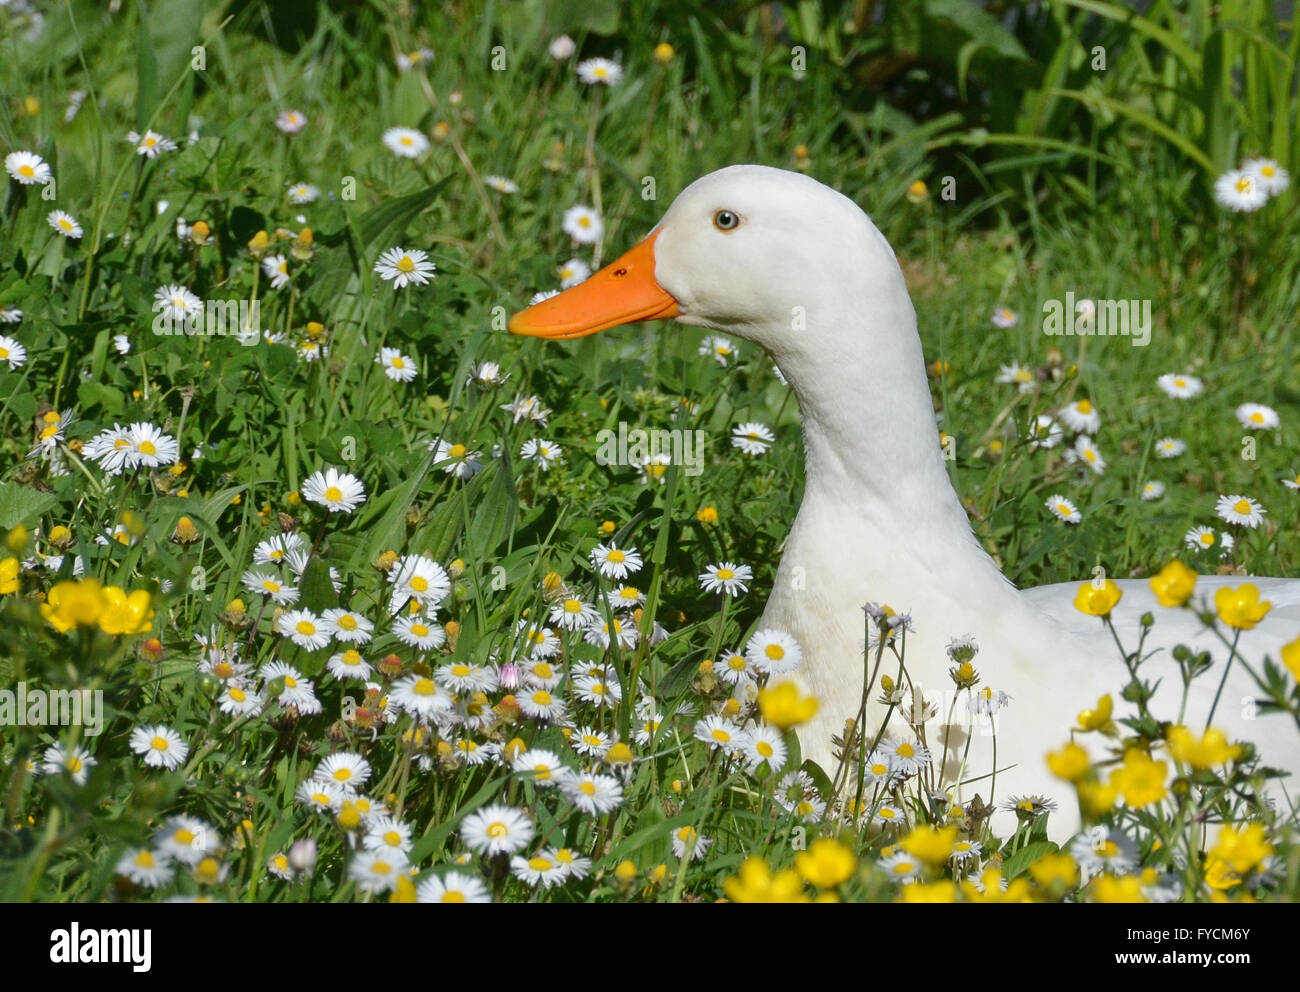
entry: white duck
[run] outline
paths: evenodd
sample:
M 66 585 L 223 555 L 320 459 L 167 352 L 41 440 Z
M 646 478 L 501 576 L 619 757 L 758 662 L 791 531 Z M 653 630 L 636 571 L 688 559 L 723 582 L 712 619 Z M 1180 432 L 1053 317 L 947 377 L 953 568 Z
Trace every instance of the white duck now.
M 938 440 L 914 310 L 894 252 L 875 225 L 851 199 L 804 175 L 761 166 L 737 165 L 706 175 L 681 193 L 649 238 L 580 285 L 517 314 L 510 323 L 512 333 L 566 339 L 635 321 L 663 318 L 743 337 L 769 351 L 797 395 L 804 423 L 806 487 L 761 625 L 790 632 L 804 649 L 801 673 L 822 704 L 817 719 L 799 730 L 804 754 L 832 774 L 831 739 L 858 710 L 863 680 L 864 603 L 885 603 L 912 616 L 915 631 L 907 635 L 906 664 L 913 681 L 936 693 L 953 691 L 945 645 L 954 636 L 974 634 L 983 683 L 1009 693 L 1013 702 L 998 718 L 996 802 L 1021 793 L 1056 797 L 1062 806 L 1051 834 L 1060 838 L 1078 823 L 1072 790 L 1048 774 L 1044 753 L 1065 743 L 1078 713 L 1112 692 L 1117 717 L 1131 711 L 1118 695 L 1127 680 L 1123 663 L 1102 622 L 1073 608 L 1077 582 L 1019 591 L 1007 581 L 974 536 L 948 475 Z M 1141 669 L 1144 680 L 1164 677 L 1152 708 L 1171 721 L 1177 714 L 1181 681 L 1170 651 L 1177 643 L 1211 651 L 1216 667 L 1194 682 L 1184 721 L 1198 733 L 1203 728 L 1228 652 L 1186 611 L 1159 609 L 1145 580 L 1130 580 L 1112 618 L 1132 651 L 1141 614 L 1151 609 L 1157 621 L 1146 647 L 1163 649 Z M 1251 740 L 1274 767 L 1300 773 L 1300 733 L 1286 715 L 1252 718 L 1257 688 L 1238 661 L 1231 670 L 1213 721 L 1234 740 Z M 1274 607 L 1263 623 L 1242 635 L 1242 654 L 1255 664 L 1300 634 L 1300 580 L 1255 580 Z M 986 774 L 993 764 L 993 738 L 974 736 L 965 774 Z M 1224 584 L 1239 585 L 1242 579 L 1201 577 L 1196 602 Z M 865 726 L 874 733 L 884 709 L 872 701 Z M 987 778 L 961 790 L 990 799 Z M 896 717 L 892 733 L 908 733 Z M 958 769 L 950 755 L 948 781 Z

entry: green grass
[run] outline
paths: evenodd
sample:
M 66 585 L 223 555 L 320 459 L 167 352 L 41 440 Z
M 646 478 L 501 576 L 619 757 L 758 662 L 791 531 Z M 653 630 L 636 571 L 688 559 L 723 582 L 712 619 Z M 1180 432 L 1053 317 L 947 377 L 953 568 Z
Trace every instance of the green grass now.
M 751 852 L 787 866 L 799 819 L 774 803 L 772 777 L 731 770 L 689 738 L 693 721 L 730 695 L 700 664 L 753 632 L 802 488 L 798 407 L 755 345 L 727 368 L 697 354 L 702 334 L 672 325 L 625 329 L 560 346 L 509 337 L 502 324 L 571 257 L 607 262 L 639 239 L 692 178 L 736 161 L 795 167 L 854 196 L 892 241 L 911 283 L 927 360 L 949 363 L 931 382 L 944 430 L 958 439 L 952 477 L 986 546 L 1020 586 L 1083 578 L 1099 563 L 1112 575 L 1148 575 L 1179 554 L 1200 569 L 1296 575 L 1300 496 L 1277 481 L 1300 470 L 1289 432 L 1298 418 L 1294 200 L 1238 217 L 1214 207 L 1202 169 L 1141 131 L 1108 130 L 1105 165 L 1074 157 L 1050 180 L 1043 163 L 953 155 L 939 136 L 952 122 L 913 125 L 885 106 L 856 107 L 837 66 L 819 57 L 801 79 L 753 18 L 686 17 L 676 4 L 626 6 L 617 36 L 578 36 L 582 54 L 618 57 L 627 78 L 613 89 L 586 87 L 544 51 L 552 32 L 533 5 L 402 17 L 377 4 L 343 16 L 322 5 L 297 40 L 254 4 L 228 18 L 215 6 L 183 2 L 105 15 L 97 3 L 53 7 L 40 40 L 5 40 L 0 145 L 39 152 L 55 170 L 57 201 L 10 183 L 0 253 L 0 303 L 24 311 L 21 324 L 0 326 L 28 349 L 24 368 L 0 371 L 0 524 L 29 530 L 15 555 L 53 554 L 52 527 L 71 530 L 62 570 L 28 569 L 0 607 L 8 631 L 4 682 L 105 689 L 110 717 L 87 785 L 27 773 L 26 762 L 76 730 L 0 728 L 7 775 L 0 843 L 6 897 L 48 900 L 154 897 L 114 876 L 118 857 L 179 811 L 216 825 L 221 879 L 178 878 L 163 890 L 245 902 L 358 899 L 343 828 L 293 802 L 294 789 L 329 752 L 361 751 L 374 767 L 370 790 L 415 830 L 411 864 L 436 875 L 467 849 L 457 832 L 462 816 L 492 801 L 526 807 L 541 840 L 594 858 L 591 878 L 546 892 L 558 900 L 715 898 Z M 331 651 L 306 652 L 272 633 L 271 616 L 239 584 L 257 541 L 298 529 L 318 555 L 301 582 L 306 606 L 348 605 L 379 623 L 371 660 L 395 652 L 405 675 L 448 661 L 508 661 L 522 650 L 514 625 L 544 616 L 552 571 L 589 601 L 608 587 L 585 562 L 608 520 L 616 540 L 644 554 L 642 634 L 658 621 L 672 633 L 663 644 L 607 652 L 566 638 L 567 658 L 614 664 L 625 690 L 641 678 L 666 718 L 652 745 L 637 745 L 617 812 L 591 817 L 494 764 L 466 768 L 426 739 L 405 742 L 406 717 L 372 734 L 344 716 L 362 688 L 320 674 Z M 217 680 L 197 673 L 197 635 L 215 629 L 256 667 L 279 658 L 316 680 L 324 713 L 304 717 L 273 707 L 240 724 L 216 711 Z M 452 569 L 456 582 L 438 617 L 459 627 L 446 649 L 422 657 L 392 636 L 380 555 L 422 553 Z M 100 582 L 155 593 L 151 638 L 53 629 L 38 607 L 78 554 Z M 203 299 L 261 299 L 263 327 L 288 343 L 242 347 L 228 339 L 151 334 L 154 289 L 182 283 Z M 597 464 L 597 433 L 619 425 L 705 430 L 706 471 L 646 484 L 631 467 Z M 1043 299 L 1081 297 L 1151 299 L 1156 322 L 1151 344 L 1039 334 Z M 1029 416 L 1087 396 L 1101 412 L 1105 475 L 1090 477 L 1024 442 Z M 76 450 L 102 429 L 140 420 L 179 437 L 183 469 L 108 476 Z M 1271 512 L 1226 561 L 1182 549 L 1187 528 L 1209 523 L 1219 492 L 1251 493 Z M 257 231 L 300 230 L 299 212 L 314 234 L 314 258 L 290 262 L 290 284 L 272 291 L 246 246 Z M 326 517 L 296 496 L 308 475 L 329 465 L 357 474 L 369 497 L 354 514 Z M 847 898 L 892 900 L 898 888 L 872 867 L 890 832 L 843 830 L 861 866 L 839 890 Z M 156 722 L 178 729 L 191 747 L 182 771 L 149 770 L 127 746 L 131 729 Z M 371 271 L 378 254 L 396 245 L 427 250 L 439 271 L 432 285 L 395 291 Z M 549 748 L 580 764 L 560 732 L 501 712 L 476 741 Z M 71 408 L 65 476 L 28 457 L 39 416 Z M 694 576 L 724 558 L 754 566 L 752 591 L 722 610 Z M 304 837 L 319 844 L 319 873 L 309 884 L 268 877 L 266 860 Z M 1040 823 L 985 845 L 1019 878 L 1043 852 Z M 1245 461 L 1234 407 L 1248 401 L 1276 407 L 1284 430 L 1259 433 L 1255 459 Z M 441 438 L 481 451 L 484 470 L 465 481 L 434 465 L 426 442 Z M 606 236 L 596 250 L 572 246 L 559 221 L 578 202 L 601 210 Z M 393 157 L 379 137 L 393 125 L 445 131 L 417 161 Z M 539 898 L 496 858 L 465 863 L 501 899 Z M 728 445 L 732 426 L 752 419 L 778 435 L 768 455 L 747 459 Z M 150 127 L 181 143 L 152 162 L 135 156 L 123 135 Z M 630 741 L 642 720 L 625 704 L 581 718 Z M 1045 370 L 1040 389 L 1023 395 L 993 379 L 1009 360 Z M 685 865 L 671 853 L 672 832 L 689 825 L 714 842 L 703 858 Z M 545 427 L 514 423 L 500 405 L 533 393 L 553 411 Z M 1164 371 L 1202 376 L 1205 394 L 1181 404 L 1155 388 Z M 391 383 L 373 360 L 383 345 L 417 360 L 414 383 Z M 546 473 L 519 456 L 533 436 L 561 444 L 565 462 Z M 1151 818 L 1126 810 L 1112 814 L 1157 865 Z M 1053 491 L 1075 499 L 1085 520 L 1068 530 L 1043 510 Z M 426 43 L 438 51 L 432 67 L 400 74 L 392 56 Z M 199 249 L 176 238 L 176 218 L 209 223 L 216 243 Z M 492 391 L 465 384 L 479 362 L 499 362 L 509 381 Z M 67 243 L 45 221 L 54 206 L 78 218 L 86 236 Z M 325 326 L 326 358 L 299 358 L 309 321 Z M 1152 441 L 1171 434 L 1189 445 L 1178 461 L 1153 461 Z M 275 113 L 294 107 L 310 122 L 296 137 L 275 130 Z M 320 186 L 320 201 L 297 208 L 284 195 L 296 180 Z M 482 184 L 492 173 L 514 179 L 521 191 L 502 196 Z M 1204 799 L 1215 818 L 1245 814 L 1223 797 Z M 62 119 L 72 89 L 90 92 L 71 124 Z M 989 322 L 999 304 L 1021 315 L 1014 329 Z M 1168 484 L 1163 501 L 1138 498 L 1148 478 Z M 1194 858 L 1186 898 L 1208 896 Z M 183 516 L 198 528 L 193 544 L 172 539 Z M 944 176 L 959 168 L 956 200 L 940 198 Z M 1295 873 L 1260 896 L 1294 895 Z M 651 56 L 659 40 L 677 47 L 666 66 Z M 916 178 L 930 185 L 921 204 L 904 195 Z M 94 540 L 124 522 L 130 542 Z M 242 595 L 252 629 L 227 610 Z M 195 44 L 205 45 L 205 69 L 190 70 Z M 339 571 L 336 595 L 320 562 Z

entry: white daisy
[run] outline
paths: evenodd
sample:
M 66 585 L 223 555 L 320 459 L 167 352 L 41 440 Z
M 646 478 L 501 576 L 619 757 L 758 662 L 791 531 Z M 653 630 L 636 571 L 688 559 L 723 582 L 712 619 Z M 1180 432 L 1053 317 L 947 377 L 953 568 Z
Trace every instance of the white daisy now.
M 562 448 L 553 442 L 542 439 L 530 439 L 523 444 L 519 455 L 525 460 L 535 461 L 543 471 L 548 471 L 551 466 L 561 461 L 563 457 Z
M 1279 163 L 1273 160 L 1264 158 L 1257 158 L 1243 161 L 1241 171 L 1254 178 L 1262 190 L 1269 196 L 1274 196 L 1286 190 L 1290 183 L 1290 175 Z
M 125 140 L 135 145 L 137 154 L 153 160 L 162 152 L 176 150 L 177 146 L 175 141 L 151 130 L 147 130 L 143 135 L 135 131 L 128 132 Z
M 17 151 L 7 154 L 4 162 L 6 171 L 14 180 L 23 185 L 46 185 L 52 178 L 52 173 L 48 164 L 38 155 L 25 151 Z
M 567 776 L 560 786 L 565 795 L 579 810 L 590 815 L 602 815 L 611 811 L 621 805 L 623 799 L 622 786 L 614 776 L 589 772 L 575 772 Z
M 241 582 L 250 592 L 267 597 L 278 605 L 292 605 L 298 601 L 301 592 L 295 587 L 282 582 L 278 576 L 271 572 L 266 572 L 250 569 L 243 574 Z
M 786 763 L 788 754 L 786 745 L 779 731 L 770 725 L 760 724 L 747 732 L 743 752 L 751 774 L 765 764 L 772 774 L 779 773 Z
M 435 610 L 451 590 L 451 581 L 446 571 L 436 562 L 422 555 L 404 555 L 392 573 L 394 613 L 414 597 L 425 611 Z
M 698 354 L 712 357 L 721 365 L 725 367 L 732 361 L 740 359 L 738 350 L 730 340 L 721 336 L 710 336 L 703 339 L 698 349 Z
M 635 647 L 639 637 L 639 632 L 631 620 L 614 617 L 608 622 L 599 621 L 590 624 L 583 637 L 588 643 L 597 645 L 603 649 L 608 649 L 612 640 L 616 640 L 622 648 L 630 650 Z
M 472 369 L 468 382 L 485 389 L 494 388 L 504 383 L 509 375 L 503 375 L 498 362 L 485 361 Z
M 341 807 L 345 795 L 344 791 L 332 782 L 315 778 L 309 778 L 300 783 L 295 792 L 295 799 L 321 815 L 333 814 Z
M 747 455 L 756 456 L 764 454 L 775 439 L 774 433 L 763 424 L 755 422 L 746 422 L 737 425 L 732 431 L 731 442 L 732 446 L 738 448 Z
M 528 844 L 534 836 L 534 825 L 524 811 L 500 804 L 493 804 L 471 813 L 461 821 L 459 829 L 461 838 L 470 849 L 485 855 L 513 854 Z
M 1237 407 L 1235 411 L 1236 416 L 1242 427 L 1248 430 L 1266 430 L 1278 428 L 1280 421 L 1277 411 L 1270 407 L 1255 403 L 1246 403 Z
M 582 82 L 589 84 L 604 84 L 608 86 L 616 85 L 621 81 L 623 74 L 623 69 L 617 62 L 603 58 L 592 58 L 578 63 L 575 70 Z
M 1059 411 L 1058 416 L 1068 429 L 1085 434 L 1095 434 L 1100 426 L 1100 415 L 1089 399 L 1081 399 L 1064 407 Z
M 1165 494 L 1166 488 L 1164 483 L 1158 480 L 1150 480 L 1144 484 L 1140 494 L 1143 501 L 1154 501 L 1159 499 Z
M 401 289 L 409 284 L 418 285 L 426 285 L 435 275 L 436 267 L 434 263 L 428 260 L 427 252 L 416 249 L 405 250 L 398 246 L 381 253 L 373 269 L 385 280 L 392 282 L 395 289 Z
M 1279 479 L 1287 488 L 1294 490 L 1300 490 L 1300 471 L 1290 477 Z
M 1206 550 L 1215 546 L 1217 539 L 1214 529 L 1196 525 L 1187 531 L 1183 539 L 1186 546 L 1194 550 Z
M 302 483 L 301 492 L 303 498 L 323 506 L 331 513 L 340 512 L 350 513 L 366 500 L 363 484 L 354 475 L 342 473 L 331 467 L 313 474 Z
M 545 426 L 551 411 L 542 407 L 539 397 L 535 396 L 517 396 L 512 403 L 500 405 L 500 409 L 511 412 L 515 424 L 521 423 L 526 418 Z
M 922 872 L 923 864 L 919 859 L 903 851 L 898 851 L 888 857 L 880 859 L 876 866 L 891 879 L 898 882 L 907 882 L 917 877 Z
M 319 780 L 329 781 L 345 791 L 353 791 L 362 788 L 371 775 L 372 769 L 368 761 L 358 753 L 350 752 L 339 752 L 328 756 L 317 765 L 312 777 Z
M 132 882 L 145 888 L 158 888 L 170 882 L 174 874 L 174 869 L 170 858 L 161 852 L 152 852 L 146 849 L 128 849 L 117 862 L 115 869 L 117 874 L 126 877 Z
M 80 239 L 83 235 L 83 230 L 79 223 L 69 214 L 61 210 L 54 210 L 47 216 L 47 221 L 56 232 L 68 239 Z
M 296 532 L 288 532 L 263 540 L 255 547 L 253 559 L 255 564 L 278 564 L 284 561 L 289 551 L 306 549 L 306 542 L 302 535 Z
M 1011 328 L 1017 326 L 1019 319 L 1017 315 L 1006 307 L 996 307 L 991 317 L 991 322 L 996 326 L 1002 328 Z
M 324 611 L 321 617 L 321 626 L 334 639 L 343 643 L 365 644 L 370 641 L 373 631 L 373 623 L 362 615 L 353 611 L 339 608 L 329 608 Z
M 512 770 L 517 773 L 524 773 L 525 778 L 532 781 L 539 788 L 547 788 L 559 785 L 568 777 L 569 770 L 554 752 L 538 748 L 530 748 L 517 756 L 512 763 Z
M 184 762 L 189 752 L 188 746 L 179 733 L 163 725 L 150 725 L 135 728 L 131 734 L 129 743 L 132 750 L 143 757 L 146 765 L 150 767 L 164 767 L 168 770 L 174 770 Z
M 220 849 L 220 838 L 216 829 L 210 824 L 198 818 L 185 815 L 175 815 L 168 818 L 155 833 L 154 840 L 157 851 L 184 865 L 194 866 L 206 857 L 215 853 Z
M 286 611 L 281 614 L 277 622 L 277 629 L 280 634 L 306 650 L 313 651 L 326 647 L 330 639 L 329 633 L 322 625 L 319 617 L 307 609 Z
M 746 646 L 746 656 L 752 668 L 761 674 L 770 675 L 789 673 L 798 667 L 802 659 L 801 647 L 791 635 L 783 631 L 775 629 L 764 629 L 755 633 Z
M 113 336 L 113 340 L 114 349 L 121 355 L 125 355 L 130 354 L 131 346 L 129 337 L 125 334 L 118 334 Z
M 563 883 L 567 876 L 566 868 L 546 851 L 541 851 L 528 858 L 516 855 L 511 860 L 511 871 L 514 876 L 527 884 L 534 886 L 540 885 L 547 888 Z
M 404 861 L 412 845 L 412 830 L 411 826 L 388 814 L 376 814 L 366 824 L 366 833 L 363 839 L 363 845 L 367 850 L 400 855 Z
M 395 620 L 392 633 L 403 643 L 423 651 L 438 649 L 446 642 L 446 634 L 441 626 L 424 617 L 416 616 L 412 617 L 408 616 Z
M 586 603 L 575 597 L 567 597 L 556 604 L 549 613 L 548 620 L 560 628 L 568 630 L 577 630 L 586 628 L 592 623 L 599 620 L 599 615 L 594 606 Z
M 672 834 L 672 848 L 674 856 L 683 860 L 693 860 L 701 858 L 712 844 L 713 840 L 702 835 L 692 826 L 688 824 L 674 830 Z
M 169 322 L 189 322 L 203 313 L 203 301 L 183 286 L 167 284 L 162 286 L 155 292 L 153 310 L 164 315 Z
M 417 719 L 424 720 L 451 709 L 454 704 L 453 697 L 435 683 L 432 678 L 421 675 L 409 675 L 394 683 L 388 697 L 393 706 L 408 713 Z
M 490 903 L 491 899 L 488 889 L 479 879 L 453 871 L 443 876 L 431 875 L 422 880 L 417 887 L 416 897 L 418 903 Z
M 1059 519 L 1067 523 L 1076 524 L 1082 520 L 1081 515 L 1072 501 L 1062 495 L 1056 494 L 1049 497 L 1045 504 L 1051 513 Z
M 1158 377 L 1157 386 L 1170 397 L 1181 399 L 1191 398 L 1199 394 L 1203 389 L 1203 383 L 1198 377 L 1187 374 L 1167 373 Z
M 68 775 L 75 784 L 80 786 L 86 783 L 90 769 L 99 763 L 84 747 L 78 745 L 68 749 L 61 743 L 55 743 L 44 751 L 41 761 L 40 772 L 46 775 Z
M 415 129 L 403 127 L 391 127 L 383 133 L 382 140 L 389 150 L 399 157 L 412 159 L 417 158 L 429 148 L 429 141 L 423 133 Z
M 349 867 L 349 876 L 356 881 L 360 892 L 373 894 L 389 891 L 396 887 L 398 879 L 406 875 L 408 866 L 406 858 L 402 852 L 386 851 L 369 851 L 363 850 L 355 855 Z
M 1061 425 L 1051 416 L 1047 414 L 1038 414 L 1030 434 L 1030 447 L 1034 449 L 1046 449 L 1054 447 L 1063 439 L 1064 431 Z
M 579 204 L 564 212 L 561 228 L 578 244 L 596 244 L 603 235 L 603 222 L 599 214 L 590 208 Z
M 374 361 L 383 367 L 385 375 L 392 380 L 400 382 L 408 382 L 414 379 L 418 373 L 417 364 L 412 358 L 402 355 L 399 349 L 387 347 L 383 347 Z
M 1258 501 L 1242 495 L 1219 495 L 1216 505 L 1216 513 L 1226 522 L 1252 528 L 1259 526 L 1266 511 Z
M 614 743 L 614 738 L 608 733 L 589 726 L 584 726 L 577 729 L 570 739 L 570 743 L 579 754 L 585 755 L 602 760 Z
M 1187 447 L 1185 442 L 1180 439 L 1169 437 L 1159 439 L 1155 443 L 1155 453 L 1157 458 L 1170 459 L 1177 457 L 1185 452 Z
M 264 258 L 261 263 L 262 273 L 268 278 L 272 289 L 280 289 L 289 282 L 287 259 L 284 255 L 274 254 Z
M 1033 388 L 1035 381 L 1035 374 L 1034 369 L 1020 366 L 1018 362 L 1013 362 L 1006 364 L 1002 364 L 995 381 L 999 383 L 1016 385 L 1021 392 L 1027 392 Z
M 752 569 L 747 565 L 724 561 L 717 565 L 711 564 L 707 566 L 705 572 L 697 577 L 705 592 L 721 592 L 728 596 L 734 596 L 747 591 L 747 583 L 751 581 L 753 576 Z
M 593 549 L 589 556 L 592 563 L 604 577 L 622 580 L 640 570 L 643 563 L 641 556 L 634 548 L 618 548 L 612 543 L 607 546 L 602 544 Z
M 530 691 L 517 694 L 516 699 L 520 708 L 525 715 L 533 719 L 551 721 L 558 721 L 563 717 L 564 711 L 563 702 L 548 689 L 538 688 Z
M 1237 212 L 1252 212 L 1260 208 L 1268 200 L 1268 194 L 1259 178 L 1240 170 L 1230 170 L 1217 178 L 1214 187 L 1215 199 L 1222 206 Z
M 0 323 L 8 323 L 12 324 L 21 322 L 24 312 L 17 308 L 4 304 L 0 304 Z
M 497 175 L 486 175 L 483 182 L 490 188 L 500 193 L 508 195 L 518 193 L 519 189 L 518 185 L 511 180 L 505 177 Z
M 441 467 L 445 473 L 461 479 L 470 479 L 481 470 L 482 464 L 479 460 L 481 452 L 469 449 L 465 444 L 438 440 L 435 445 L 431 443 L 430 448 L 435 450 L 434 464 Z
M 337 679 L 368 679 L 374 670 L 356 649 L 350 648 L 332 656 L 327 663 L 327 670 Z
M 27 358 L 27 352 L 24 346 L 16 340 L 6 335 L 0 335 L 0 361 L 8 365 L 11 370 L 16 370 L 26 364 Z
M 585 262 L 577 258 L 572 258 L 558 268 L 557 273 L 560 277 L 562 289 L 568 289 L 580 284 L 590 277 L 592 270 Z
M 286 134 L 293 135 L 300 133 L 305 127 L 307 123 L 307 117 L 301 111 L 294 109 L 288 109 L 278 112 L 274 122 L 277 129 Z
M 227 683 L 223 692 L 218 698 L 218 706 L 221 712 L 231 716 L 239 717 L 254 716 L 261 712 L 263 702 L 260 696 L 247 685 L 232 681 Z
M 711 715 L 697 721 L 693 728 L 693 736 L 706 744 L 727 754 L 743 749 L 747 742 L 747 735 L 739 726 L 723 716 Z
M 752 666 L 749 660 L 744 654 L 737 652 L 723 652 L 719 661 L 715 662 L 713 669 L 714 675 L 729 685 L 740 685 L 755 681 L 760 673 Z
M 1079 461 L 1097 474 L 1103 474 L 1108 465 L 1090 436 L 1080 435 L 1076 440 L 1072 450 Z
M 290 201 L 296 205 L 304 205 L 312 203 L 318 199 L 320 192 L 319 188 L 314 185 L 303 182 L 289 184 L 287 194 Z

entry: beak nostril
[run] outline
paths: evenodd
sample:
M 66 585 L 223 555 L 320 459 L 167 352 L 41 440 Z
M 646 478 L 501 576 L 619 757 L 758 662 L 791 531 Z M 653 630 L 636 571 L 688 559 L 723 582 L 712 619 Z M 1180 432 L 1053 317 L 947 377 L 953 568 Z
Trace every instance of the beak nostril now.
M 625 267 L 621 267 L 613 272 L 614 277 L 620 278 L 626 276 L 628 273 L 628 269 Z

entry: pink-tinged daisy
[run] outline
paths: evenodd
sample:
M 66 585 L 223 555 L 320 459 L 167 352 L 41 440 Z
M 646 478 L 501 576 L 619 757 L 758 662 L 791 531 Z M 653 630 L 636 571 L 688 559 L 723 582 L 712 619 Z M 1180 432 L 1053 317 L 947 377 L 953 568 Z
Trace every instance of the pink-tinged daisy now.
M 400 289 L 409 285 L 426 285 L 435 275 L 436 267 L 434 263 L 428 260 L 427 252 L 416 249 L 407 250 L 398 246 L 381 253 L 373 269 L 385 280 L 392 282 L 395 289 Z
M 276 117 L 274 122 L 277 129 L 286 134 L 295 135 L 301 132 L 307 124 L 307 116 L 302 112 L 295 109 L 287 109 L 279 112 Z
M 170 771 L 179 767 L 185 760 L 189 752 L 188 746 L 179 733 L 163 725 L 139 726 L 132 731 L 129 742 L 132 750 L 143 758 L 146 765 L 150 767 L 163 767 Z
M 580 205 L 571 208 L 563 214 L 562 229 L 578 244 L 596 244 L 603 235 L 603 222 L 599 214 L 589 207 Z
M 576 52 L 576 44 L 572 38 L 565 33 L 552 39 L 548 45 L 548 53 L 553 60 L 562 61 L 569 59 Z
M 399 157 L 411 159 L 417 158 L 429 148 L 429 142 L 423 133 L 415 129 L 403 127 L 393 127 L 388 129 L 383 133 L 382 140 L 389 150 Z
M 725 595 L 733 597 L 747 591 L 747 583 L 752 581 L 752 569 L 747 565 L 730 562 L 723 562 L 717 565 L 711 564 L 706 567 L 706 571 L 697 577 L 705 592 L 721 592 Z
M 135 131 L 130 131 L 126 136 L 126 140 L 134 145 L 138 155 L 154 160 L 162 152 L 176 150 L 177 146 L 175 141 L 151 130 L 147 130 L 143 135 Z
M 404 355 L 396 348 L 383 347 L 375 362 L 383 367 L 385 376 L 394 381 L 406 383 L 414 379 L 418 373 L 418 368 L 414 359 Z
M 23 185 L 44 185 L 51 181 L 52 173 L 48 164 L 39 155 L 25 151 L 17 151 L 7 154 L 4 162 L 6 170 L 12 179 Z
M 306 479 L 301 486 L 301 493 L 304 498 L 325 507 L 330 513 L 343 512 L 350 513 L 366 500 L 363 484 L 353 475 L 340 472 L 333 468 L 329 468 L 323 472 L 318 471 Z
M 763 455 L 774 441 L 775 436 L 773 432 L 763 424 L 755 422 L 747 422 L 737 425 L 732 432 L 731 443 L 735 447 L 740 449 L 743 453 L 753 456 Z
M 493 804 L 471 813 L 462 820 L 459 829 L 462 840 L 473 851 L 488 856 L 499 854 L 513 854 L 529 844 L 533 837 L 535 830 L 532 822 L 523 810 L 500 804 Z
M 622 79 L 623 72 L 622 66 L 613 61 L 602 58 L 593 58 L 580 62 L 576 67 L 576 71 L 581 81 L 587 84 L 603 84 L 609 86 L 617 85 Z
M 996 326 L 1002 328 L 1011 328 L 1017 326 L 1019 319 L 1015 313 L 1006 307 L 998 307 L 994 309 L 991 319 L 991 322 Z
M 1270 407 L 1255 403 L 1246 403 L 1237 407 L 1235 411 L 1236 416 L 1242 427 L 1248 430 L 1268 430 L 1277 428 L 1280 422 L 1279 416 L 1276 410 Z
M 1259 525 L 1267 511 L 1260 503 L 1252 498 L 1241 495 L 1219 495 L 1216 505 L 1216 512 L 1220 518 L 1229 523 L 1243 526 L 1253 529 Z

